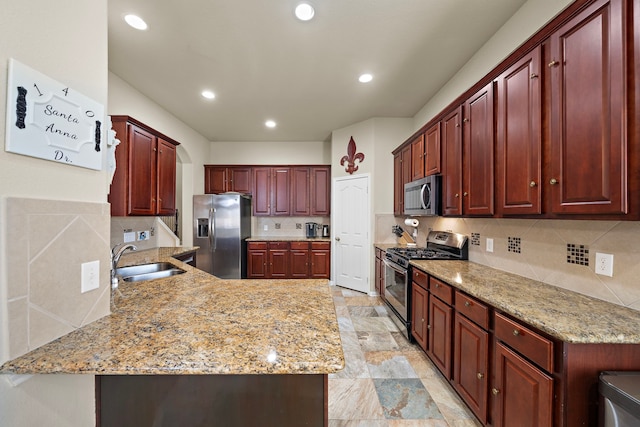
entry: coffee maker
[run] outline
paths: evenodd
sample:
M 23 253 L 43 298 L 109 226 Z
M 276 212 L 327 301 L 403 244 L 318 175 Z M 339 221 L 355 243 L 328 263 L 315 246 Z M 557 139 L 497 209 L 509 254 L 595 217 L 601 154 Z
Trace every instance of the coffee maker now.
M 309 238 L 313 238 L 317 237 L 317 230 L 318 224 L 314 222 L 307 222 L 306 224 L 305 222 L 306 232 L 306 237 Z

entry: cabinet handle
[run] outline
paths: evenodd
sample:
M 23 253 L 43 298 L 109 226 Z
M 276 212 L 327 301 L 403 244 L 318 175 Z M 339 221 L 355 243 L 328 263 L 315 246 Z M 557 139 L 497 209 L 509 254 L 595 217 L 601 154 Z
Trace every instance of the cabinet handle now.
M 455 195 L 455 198 L 459 198 L 459 194 L 457 192 Z
M 535 181 L 531 181 L 529 185 L 530 185 L 531 188 L 535 187 L 537 185 Z
M 464 118 L 463 121 L 463 123 L 465 123 L 469 122 L 469 119 L 468 118 Z
M 469 301 L 465 301 L 464 304 L 467 308 L 468 307 L 472 305 L 471 304 Z
M 477 373 L 477 378 L 479 379 L 481 379 L 485 376 L 481 373 Z
M 425 321 L 423 317 L 421 320 L 421 322 L 423 322 L 424 324 Z
M 548 65 L 549 68 L 556 66 L 558 63 L 558 61 L 554 60 L 552 60 Z
M 551 186 L 552 185 L 555 185 L 559 182 L 554 178 L 553 177 L 550 181 Z
M 497 395 L 501 392 L 498 389 L 494 388 L 492 388 L 492 393 L 493 395 Z
M 429 323 L 427 326 L 428 331 L 429 330 L 431 329 L 431 325 Z
M 533 79 L 538 78 L 538 75 L 534 73 L 533 73 L 530 75 L 530 79 Z
M 513 334 L 514 336 L 518 336 L 520 335 L 520 331 L 516 329 L 513 330 Z
M 437 283 L 434 284 L 435 288 L 439 288 L 441 286 Z
M 463 192 L 463 196 L 466 196 L 464 197 L 468 196 L 468 192 Z

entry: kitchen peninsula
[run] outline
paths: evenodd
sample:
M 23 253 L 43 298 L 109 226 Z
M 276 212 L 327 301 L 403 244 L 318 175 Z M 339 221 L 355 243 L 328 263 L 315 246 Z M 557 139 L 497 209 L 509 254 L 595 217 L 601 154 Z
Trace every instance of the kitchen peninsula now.
M 228 425 L 253 425 L 259 419 L 261 425 L 325 425 L 327 414 L 327 375 L 345 367 L 333 300 L 326 280 L 221 280 L 173 258 L 194 248 L 161 248 L 130 253 L 123 256 L 119 266 L 134 265 L 155 262 L 169 262 L 183 269 L 186 273 L 168 278 L 136 283 L 121 283 L 113 296 L 112 314 L 92 323 L 5 364 L 0 372 L 19 374 L 96 374 L 97 425 L 124 425 L 125 416 L 134 417 L 138 425 L 157 425 L 170 425 L 175 419 L 188 423 L 187 417 L 201 423 L 212 420 Z M 149 411 L 141 409 L 149 404 Z

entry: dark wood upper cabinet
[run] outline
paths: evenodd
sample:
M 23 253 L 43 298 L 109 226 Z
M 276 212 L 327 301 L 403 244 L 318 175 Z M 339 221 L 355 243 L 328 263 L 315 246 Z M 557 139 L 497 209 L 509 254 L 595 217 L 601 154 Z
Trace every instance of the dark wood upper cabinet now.
M 552 213 L 622 214 L 627 212 L 627 165 L 626 100 L 625 15 L 624 10 L 626 2 L 622 0 L 601 0 L 595 2 L 563 25 L 551 35 L 549 43 L 550 109 L 551 136 L 550 141 L 550 173 L 545 187 L 550 191 Z
M 291 169 L 291 194 L 292 198 L 291 205 L 291 214 L 298 216 L 309 216 L 311 211 L 310 194 L 309 190 L 310 184 L 310 171 L 308 167 L 295 167 Z
M 220 194 L 226 192 L 237 192 L 245 194 L 252 194 L 252 168 L 244 166 L 223 166 L 205 165 L 205 194 Z
M 329 216 L 331 211 L 330 205 L 331 195 L 331 170 L 329 166 L 320 166 L 316 167 L 310 167 L 311 180 L 309 193 L 311 210 L 311 216 Z
M 492 215 L 494 211 L 494 148 L 493 83 L 491 82 L 468 99 L 463 106 L 464 117 L 463 122 L 463 212 L 466 215 Z
M 443 118 L 441 128 L 442 130 L 443 152 L 442 207 L 443 215 L 462 215 L 462 150 L 462 107 L 460 106 L 449 113 Z
M 252 203 L 254 215 L 258 216 L 262 215 L 263 216 L 271 214 L 270 204 L 271 202 L 271 167 L 255 167 L 253 170 L 253 177 L 254 181 L 253 186 Z
M 112 216 L 136 216 L 173 215 L 175 211 L 176 183 L 176 148 L 179 144 L 144 124 L 128 116 L 111 116 L 113 127 L 117 137 L 121 142 L 116 149 L 116 158 L 117 166 L 111 186 L 109 196 Z
M 410 181 L 418 180 L 425 176 L 424 165 L 425 167 L 425 142 L 424 135 L 422 134 L 417 136 L 411 144 L 411 174 Z
M 291 172 L 290 168 L 272 168 L 271 175 L 272 173 L 271 182 L 271 215 L 276 216 L 287 216 L 291 214 L 290 206 L 291 200 L 290 196 L 291 186 Z
M 541 97 L 542 86 L 541 57 L 541 47 L 539 46 L 513 65 L 497 78 L 496 145 L 496 202 L 498 214 L 506 215 L 529 214 L 540 214 L 542 210 L 541 196 L 542 162 L 542 137 L 541 116 L 542 112 Z
M 399 151 L 394 154 L 394 215 L 404 215 L 404 184 L 411 182 L 412 168 L 412 148 L 411 144 L 408 144 Z
M 440 173 L 441 171 L 441 130 L 440 121 L 426 131 L 424 135 L 425 155 L 424 172 L 424 176 L 427 176 Z

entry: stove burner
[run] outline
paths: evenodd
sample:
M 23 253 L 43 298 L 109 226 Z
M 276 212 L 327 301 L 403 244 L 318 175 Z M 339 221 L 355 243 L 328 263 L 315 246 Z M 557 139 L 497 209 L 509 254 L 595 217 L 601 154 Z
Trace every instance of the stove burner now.
M 414 260 L 468 260 L 467 240 L 466 236 L 448 232 L 437 232 L 431 231 L 427 239 L 427 244 L 426 248 L 410 247 L 399 247 L 387 249 L 387 258 L 401 265 L 405 266 L 405 261 Z
M 406 259 L 457 259 L 457 257 L 452 254 L 446 252 L 420 248 L 389 248 L 388 251 Z

